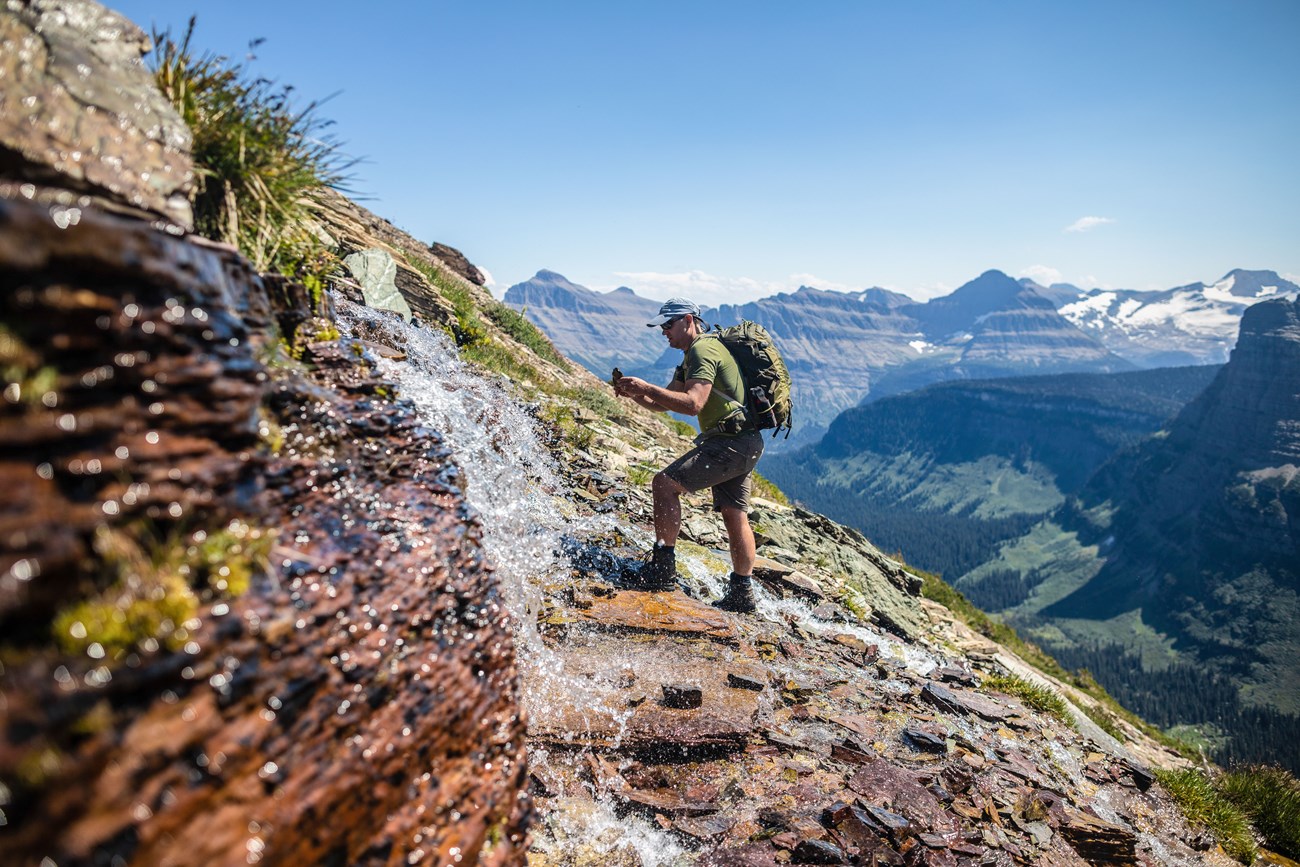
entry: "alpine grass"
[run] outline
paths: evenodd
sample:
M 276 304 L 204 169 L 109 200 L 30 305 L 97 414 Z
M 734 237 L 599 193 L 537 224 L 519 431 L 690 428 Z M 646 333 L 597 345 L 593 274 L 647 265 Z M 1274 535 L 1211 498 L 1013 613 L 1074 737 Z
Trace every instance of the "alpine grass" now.
M 987 677 L 981 686 L 985 689 L 1002 692 L 1019 698 L 1024 704 L 1041 712 L 1049 714 L 1072 728 L 1077 727 L 1067 704 L 1060 694 L 1048 687 L 1038 685 L 1024 678 L 1014 675 Z
M 158 86 L 190 129 L 198 190 L 194 202 L 195 228 L 203 236 L 233 245 L 260 271 L 274 270 L 291 277 L 319 279 L 334 263 L 315 231 L 313 194 L 326 186 L 343 190 L 352 161 L 342 156 L 339 143 L 324 132 L 332 123 L 319 118 L 317 100 L 298 108 L 292 101 L 292 88 L 252 75 L 245 65 L 221 55 L 196 52 L 191 43 L 196 21 L 193 17 L 179 42 L 168 32 L 154 33 L 153 70 Z
M 1245 813 L 1216 789 L 1209 778 L 1196 768 L 1176 770 L 1155 769 L 1155 776 L 1189 821 L 1208 828 L 1229 856 L 1244 864 L 1251 864 L 1258 853 Z
M 1270 848 L 1292 859 L 1300 859 L 1300 780 L 1281 767 L 1257 765 L 1235 766 L 1215 781 L 1218 791 L 1247 815 Z

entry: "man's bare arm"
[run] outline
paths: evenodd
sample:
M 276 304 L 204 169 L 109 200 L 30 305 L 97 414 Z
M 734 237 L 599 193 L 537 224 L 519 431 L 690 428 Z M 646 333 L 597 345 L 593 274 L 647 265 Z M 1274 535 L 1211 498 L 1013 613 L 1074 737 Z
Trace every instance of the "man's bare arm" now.
M 698 415 L 707 400 L 712 388 L 712 383 L 702 380 L 692 379 L 683 384 L 676 380 L 666 388 L 657 386 L 635 377 L 623 377 L 615 387 L 617 393 L 632 400 L 645 408 L 657 411 L 669 411 L 692 416 Z

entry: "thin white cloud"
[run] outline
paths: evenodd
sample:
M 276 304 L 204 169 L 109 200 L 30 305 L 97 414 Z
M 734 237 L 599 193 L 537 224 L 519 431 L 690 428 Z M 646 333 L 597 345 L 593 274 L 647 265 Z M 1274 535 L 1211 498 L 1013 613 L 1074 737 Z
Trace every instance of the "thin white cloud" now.
M 1018 272 L 1017 277 L 1027 277 L 1033 280 L 1041 286 L 1049 286 L 1055 283 L 1064 282 L 1062 273 L 1057 269 L 1045 265 L 1035 264 L 1022 269 Z
M 1091 216 L 1086 216 L 1078 219 L 1072 224 L 1064 229 L 1065 232 L 1083 232 L 1091 230 L 1101 225 L 1110 224 L 1115 222 L 1114 218 Z

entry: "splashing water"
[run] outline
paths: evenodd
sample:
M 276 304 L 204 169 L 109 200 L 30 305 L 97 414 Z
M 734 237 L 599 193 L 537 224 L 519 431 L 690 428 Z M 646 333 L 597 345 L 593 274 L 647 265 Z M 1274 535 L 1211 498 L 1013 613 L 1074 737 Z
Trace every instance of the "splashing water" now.
M 561 552 L 565 536 L 595 536 L 615 527 L 614 518 L 579 516 L 562 494 L 564 488 L 551 457 L 541 443 L 534 421 L 502 387 L 460 360 L 450 339 L 439 330 L 415 328 L 342 299 L 336 299 L 340 331 L 350 337 L 376 328 L 393 337 L 406 354 L 406 361 L 376 360 L 380 372 L 397 383 L 402 397 L 412 403 L 423 422 L 441 434 L 461 469 L 465 498 L 481 519 L 485 553 L 495 569 L 513 622 L 525 711 L 535 717 L 535 709 L 560 696 L 577 701 L 590 722 L 599 716 L 623 724 L 629 712 L 616 709 L 609 686 L 567 673 L 563 659 L 544 645 L 537 624 L 544 601 L 543 587 L 566 581 L 572 566 Z M 684 850 L 671 836 L 634 817 L 617 817 L 607 795 L 582 807 L 561 804 L 545 821 L 560 844 L 581 845 L 587 852 L 629 850 L 647 867 L 677 863 Z M 552 760 L 546 749 L 534 749 L 529 761 L 536 767 Z
M 336 298 L 340 330 L 351 337 L 377 329 L 389 335 L 406 354 L 406 361 L 377 359 L 379 371 L 394 381 L 428 427 L 439 432 L 461 468 L 466 500 L 482 519 L 484 551 L 496 570 L 513 621 L 524 708 L 531 718 L 559 696 L 575 705 L 589 727 L 620 730 L 630 715 L 611 683 L 566 671 L 564 658 L 544 645 L 537 621 L 545 603 L 544 588 L 567 584 L 573 565 L 564 553 L 566 538 L 591 538 L 617 529 L 626 537 L 650 544 L 653 536 L 642 528 L 619 526 L 612 516 L 581 516 L 564 495 L 565 486 L 538 434 L 536 424 L 503 385 L 461 361 L 451 340 L 439 330 L 410 327 L 376 311 Z M 624 853 L 646 867 L 686 864 L 693 859 L 672 836 L 633 816 L 618 816 L 611 795 L 591 791 L 592 799 L 556 798 L 543 821 L 557 847 L 580 846 L 587 856 L 603 853 L 622 864 Z M 849 632 L 922 675 L 942 663 L 926 651 L 860 624 L 827 623 L 817 619 L 803 600 L 777 598 L 756 586 L 760 617 L 776 622 L 797 622 L 806 632 L 824 636 Z M 723 594 L 723 578 L 701 559 L 684 554 L 678 562 L 710 594 Z M 578 760 L 572 751 L 533 747 L 529 762 L 535 767 Z M 609 670 L 618 670 L 620 659 L 607 659 Z

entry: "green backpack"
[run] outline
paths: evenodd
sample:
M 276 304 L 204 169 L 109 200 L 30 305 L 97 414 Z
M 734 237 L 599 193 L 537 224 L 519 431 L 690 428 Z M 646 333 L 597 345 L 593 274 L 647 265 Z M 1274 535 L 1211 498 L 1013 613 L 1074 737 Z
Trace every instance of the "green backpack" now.
M 747 416 L 757 429 L 773 429 L 773 438 L 784 427 L 787 439 L 791 430 L 792 390 L 789 373 L 769 334 L 764 327 L 752 321 L 742 320 L 740 324 L 724 328 L 715 325 L 713 333 L 728 350 L 740 368 L 746 391 L 744 403 Z

